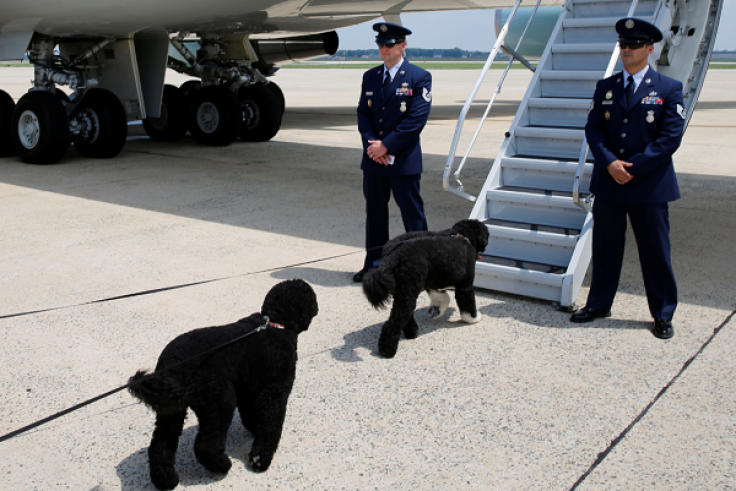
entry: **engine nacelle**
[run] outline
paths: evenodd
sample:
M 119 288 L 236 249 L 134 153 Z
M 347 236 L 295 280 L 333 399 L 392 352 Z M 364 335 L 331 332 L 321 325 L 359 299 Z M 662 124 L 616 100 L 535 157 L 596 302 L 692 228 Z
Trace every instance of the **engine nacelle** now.
M 336 53 L 339 45 L 339 39 L 336 32 L 331 31 L 325 33 L 303 36 L 285 38 L 265 39 L 251 39 L 251 43 L 259 59 L 253 66 L 260 69 L 285 62 L 305 60 L 326 55 L 332 55 Z

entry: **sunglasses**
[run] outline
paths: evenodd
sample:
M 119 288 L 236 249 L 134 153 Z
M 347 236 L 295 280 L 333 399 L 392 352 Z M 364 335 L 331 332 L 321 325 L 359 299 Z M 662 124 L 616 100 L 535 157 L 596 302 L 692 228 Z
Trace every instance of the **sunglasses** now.
M 645 44 L 647 43 L 636 43 L 620 42 L 619 45 L 621 49 L 627 49 L 636 50 L 642 48 L 647 45 Z
M 397 44 L 395 43 L 377 43 L 379 49 L 386 47 L 387 48 L 392 48 Z

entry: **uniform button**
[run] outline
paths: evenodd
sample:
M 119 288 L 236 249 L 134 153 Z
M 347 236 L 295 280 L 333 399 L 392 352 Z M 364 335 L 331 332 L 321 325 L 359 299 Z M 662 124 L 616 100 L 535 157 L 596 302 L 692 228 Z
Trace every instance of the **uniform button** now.
M 379 131 L 379 135 L 382 135 L 383 133 L 383 131 Z
M 621 136 L 622 138 L 626 138 L 626 133 L 622 133 Z
M 623 154 L 624 153 L 624 149 L 620 149 L 619 152 L 619 153 Z
M 379 123 L 382 123 L 383 121 L 383 119 L 379 119 Z
M 382 111 L 385 110 L 385 106 L 381 108 Z
M 623 118 L 623 123 L 628 123 L 628 119 L 626 117 L 624 120 Z

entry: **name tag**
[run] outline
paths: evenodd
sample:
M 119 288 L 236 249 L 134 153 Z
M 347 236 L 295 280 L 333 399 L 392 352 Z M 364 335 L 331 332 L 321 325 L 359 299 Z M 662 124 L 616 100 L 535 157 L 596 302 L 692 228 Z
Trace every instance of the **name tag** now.
M 647 97 L 643 98 L 641 102 L 643 104 L 658 105 L 662 105 L 663 103 L 663 99 L 661 98 L 647 96 Z
M 611 100 L 604 100 L 606 101 L 602 101 L 602 105 L 612 105 L 613 103 L 613 101 Z
M 372 91 L 368 91 L 364 93 L 366 94 L 364 95 L 369 96 L 373 96 L 373 92 Z

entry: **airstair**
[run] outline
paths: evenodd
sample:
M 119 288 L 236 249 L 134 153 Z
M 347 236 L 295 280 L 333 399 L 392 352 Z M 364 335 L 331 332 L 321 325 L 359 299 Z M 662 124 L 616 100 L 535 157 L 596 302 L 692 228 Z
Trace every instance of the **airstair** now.
M 490 57 L 461 113 L 443 177 L 445 190 L 475 202 L 470 217 L 484 221 L 490 233 L 489 245 L 476 265 L 475 286 L 553 301 L 565 308 L 573 308 L 591 258 L 592 200 L 588 187 L 593 166 L 583 131 L 597 80 L 622 69 L 614 24 L 622 17 L 635 16 L 657 25 L 666 37 L 650 57 L 650 64 L 661 73 L 683 82 L 688 122 L 704 79 L 714 42 L 723 0 L 568 0 L 536 68 L 528 89 L 478 197 L 467 195 L 459 178 L 462 168 L 513 60 L 513 56 L 462 160 L 454 174 L 458 186 L 453 187 L 450 180 L 456 152 L 465 117 L 498 50 L 515 55 L 518 51 L 502 44 L 520 0 L 499 35 Z

